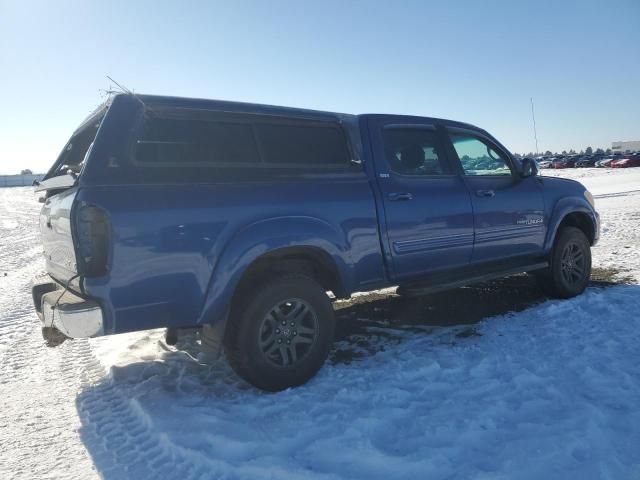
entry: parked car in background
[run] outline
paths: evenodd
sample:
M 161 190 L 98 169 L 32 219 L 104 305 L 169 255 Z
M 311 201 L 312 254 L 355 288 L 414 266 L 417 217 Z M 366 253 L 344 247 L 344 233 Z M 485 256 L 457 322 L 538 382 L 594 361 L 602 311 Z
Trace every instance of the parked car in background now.
M 571 168 L 575 167 L 575 162 L 572 158 L 568 157 L 564 157 L 564 158 L 554 160 L 552 163 L 552 168 L 557 169 Z
M 599 168 L 608 167 L 611 162 L 617 159 L 620 159 L 620 157 L 615 157 L 609 156 L 611 157 L 607 157 L 600 160 L 595 163 L 595 166 Z
M 575 167 L 578 168 L 594 167 L 597 160 L 596 158 L 592 157 L 583 157 L 575 163 Z
M 239 376 L 260 389 L 276 391 L 304 383 L 323 366 L 334 338 L 335 316 L 328 291 L 336 298 L 347 298 L 353 293 L 398 285 L 400 295 L 417 295 L 523 272 L 531 272 L 547 294 L 565 299 L 582 293 L 589 283 L 592 247 L 599 238 L 599 220 L 592 195 L 578 181 L 538 176 L 536 164 L 528 157 L 517 163 L 509 151 L 485 130 L 462 122 L 402 115 L 353 115 L 223 101 L 122 94 L 105 103 L 78 128 L 38 188 L 44 202 L 39 221 L 48 275 L 35 281 L 32 290 L 35 310 L 43 323 L 43 336 L 52 347 L 66 340 L 167 327 L 167 343 L 174 344 L 180 329 L 197 329 L 207 351 L 218 354 L 223 346 L 229 363 Z
M 551 168 L 552 162 L 549 160 L 540 160 L 542 161 L 538 161 L 537 163 L 539 167 L 544 169 Z
M 623 168 L 636 167 L 640 167 L 640 156 L 629 156 L 628 158 L 624 158 L 619 160 L 615 160 L 611 162 L 609 166 L 612 168 Z

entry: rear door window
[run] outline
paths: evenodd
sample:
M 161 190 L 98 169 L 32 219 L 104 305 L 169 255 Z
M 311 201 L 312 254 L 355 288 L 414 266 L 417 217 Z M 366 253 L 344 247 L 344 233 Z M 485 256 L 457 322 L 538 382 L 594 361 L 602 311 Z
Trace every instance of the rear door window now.
M 389 168 L 395 173 L 407 176 L 435 176 L 449 173 L 449 169 L 438 140 L 438 133 L 433 129 L 414 127 L 390 127 L 383 130 L 385 154 Z

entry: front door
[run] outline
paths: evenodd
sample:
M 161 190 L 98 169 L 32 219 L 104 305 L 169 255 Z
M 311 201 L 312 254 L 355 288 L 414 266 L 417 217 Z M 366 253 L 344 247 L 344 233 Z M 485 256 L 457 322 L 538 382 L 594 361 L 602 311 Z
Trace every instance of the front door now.
M 489 138 L 477 132 L 449 128 L 448 136 L 451 155 L 456 157 L 473 202 L 475 226 L 475 236 L 472 263 L 496 260 L 519 256 L 534 255 L 542 253 L 546 230 L 544 219 L 544 202 L 539 180 L 536 176 L 524 178 L 520 177 L 509 155 Z
M 412 117 L 410 123 L 404 123 L 402 118 L 392 119 L 385 117 L 382 119 L 370 119 L 369 124 L 374 152 L 375 172 L 382 198 L 386 247 L 392 263 L 392 276 L 395 281 L 414 278 L 434 271 L 469 265 L 473 244 L 473 220 L 471 199 L 461 176 L 455 173 L 444 149 L 441 133 L 434 124 L 425 119 L 423 124 Z

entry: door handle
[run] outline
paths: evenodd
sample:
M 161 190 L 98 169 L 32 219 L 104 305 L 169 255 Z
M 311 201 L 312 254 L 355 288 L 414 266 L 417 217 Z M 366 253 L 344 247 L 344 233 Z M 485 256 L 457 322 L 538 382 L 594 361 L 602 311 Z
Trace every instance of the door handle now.
M 403 193 L 390 193 L 388 194 L 388 198 L 392 201 L 403 201 L 412 200 L 414 196 L 410 193 L 405 193 L 407 192 Z
M 475 194 L 479 197 L 495 197 L 495 193 L 494 190 L 477 190 Z

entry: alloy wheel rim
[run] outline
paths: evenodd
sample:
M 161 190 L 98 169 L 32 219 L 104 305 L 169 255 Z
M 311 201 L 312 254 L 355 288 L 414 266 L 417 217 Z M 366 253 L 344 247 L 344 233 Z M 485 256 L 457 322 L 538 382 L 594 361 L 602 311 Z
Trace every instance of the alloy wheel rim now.
M 301 361 L 309 354 L 316 340 L 318 333 L 318 321 L 316 312 L 308 303 L 300 299 L 287 299 L 273 306 L 265 316 L 259 330 L 258 341 L 261 352 L 269 362 L 278 367 L 289 367 Z
M 561 273 L 563 278 L 567 284 L 572 285 L 576 284 L 582 281 L 584 277 L 586 269 L 586 261 L 584 253 L 581 247 L 576 242 L 568 243 L 563 250 L 561 258 Z

